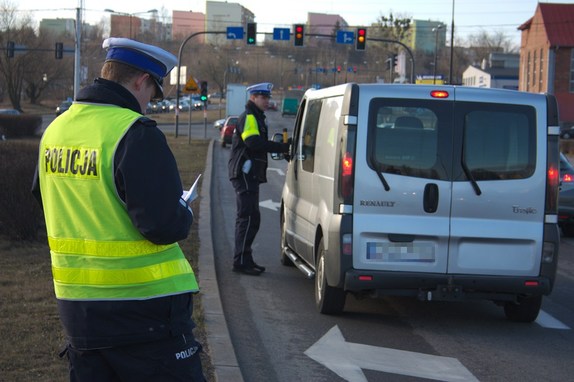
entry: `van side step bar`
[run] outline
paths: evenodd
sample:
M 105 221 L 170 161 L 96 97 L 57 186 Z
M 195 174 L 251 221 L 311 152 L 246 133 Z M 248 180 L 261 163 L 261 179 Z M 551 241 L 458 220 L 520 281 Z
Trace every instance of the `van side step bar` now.
M 308 279 L 313 279 L 315 275 L 315 273 L 305 262 L 301 260 L 299 256 L 289 248 L 285 246 L 283 250 L 285 255 L 289 258 L 298 269 L 305 274 Z

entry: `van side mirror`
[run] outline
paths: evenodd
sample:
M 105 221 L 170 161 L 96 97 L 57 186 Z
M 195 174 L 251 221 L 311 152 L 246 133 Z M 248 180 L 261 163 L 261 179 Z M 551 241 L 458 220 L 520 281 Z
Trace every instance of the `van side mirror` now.
M 282 143 L 284 142 L 284 134 L 282 133 L 275 133 L 272 138 L 272 140 L 273 142 Z M 274 160 L 281 160 L 285 159 L 285 157 L 284 153 L 271 153 L 271 158 Z

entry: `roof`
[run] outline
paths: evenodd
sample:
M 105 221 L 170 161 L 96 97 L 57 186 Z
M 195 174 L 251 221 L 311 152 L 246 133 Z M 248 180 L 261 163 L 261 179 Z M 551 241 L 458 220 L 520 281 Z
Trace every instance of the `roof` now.
M 540 3 L 539 2 L 536 13 L 540 13 L 544 27 L 550 46 L 574 46 L 574 4 Z M 533 22 L 536 15 L 518 27 L 518 29 L 523 31 L 531 28 Z

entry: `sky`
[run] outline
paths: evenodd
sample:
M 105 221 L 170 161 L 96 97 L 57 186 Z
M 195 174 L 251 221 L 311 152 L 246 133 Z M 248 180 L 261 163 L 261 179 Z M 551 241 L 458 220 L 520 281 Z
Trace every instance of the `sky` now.
M 470 34 L 475 34 L 483 30 L 488 31 L 505 32 L 517 46 L 520 42 L 520 33 L 516 28 L 534 15 L 538 0 L 338 0 L 287 0 L 279 7 L 276 1 L 248 0 L 229 0 L 228 3 L 239 3 L 254 13 L 259 32 L 270 32 L 275 27 L 288 27 L 296 23 L 306 23 L 308 12 L 338 14 L 344 18 L 351 27 L 367 26 L 375 22 L 382 15 L 388 15 L 392 12 L 396 16 L 413 18 L 419 20 L 441 21 L 450 27 L 454 8 L 455 38 L 465 38 Z M 99 0 L 83 0 L 85 21 L 94 24 L 110 14 L 104 9 L 112 9 L 117 12 L 137 14 L 138 17 L 144 17 L 147 10 L 156 9 L 161 13 L 171 15 L 171 10 L 191 11 L 205 13 L 205 0 L 141 0 L 135 1 Z M 45 18 L 75 18 L 76 12 L 81 0 L 13 0 L 0 0 L 14 4 L 22 11 L 31 11 L 36 21 Z M 574 3 L 572 0 L 543 0 L 539 2 L 566 3 Z

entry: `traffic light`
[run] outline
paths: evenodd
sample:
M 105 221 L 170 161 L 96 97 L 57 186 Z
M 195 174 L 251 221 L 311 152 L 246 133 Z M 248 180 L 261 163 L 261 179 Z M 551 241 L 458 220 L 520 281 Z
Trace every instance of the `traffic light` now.
M 62 59 L 63 57 L 63 43 L 59 42 L 56 42 L 55 45 L 55 58 L 58 59 Z
M 247 23 L 247 44 L 250 45 L 255 45 L 256 43 L 256 23 Z
M 8 41 L 7 44 L 6 53 L 7 51 L 7 58 L 13 58 L 14 56 L 15 47 L 15 43 L 12 41 Z
M 200 99 L 205 103 L 207 102 L 208 96 L 207 98 L 208 88 L 208 84 L 206 81 L 202 81 L 200 87 Z
M 392 68 L 395 68 L 397 64 L 397 58 L 398 58 L 397 54 L 393 54 L 392 57 Z
M 357 28 L 356 49 L 357 50 L 365 50 L 366 44 L 366 28 Z
M 295 24 L 294 29 L 294 46 L 303 46 L 304 32 L 304 25 L 302 24 Z

